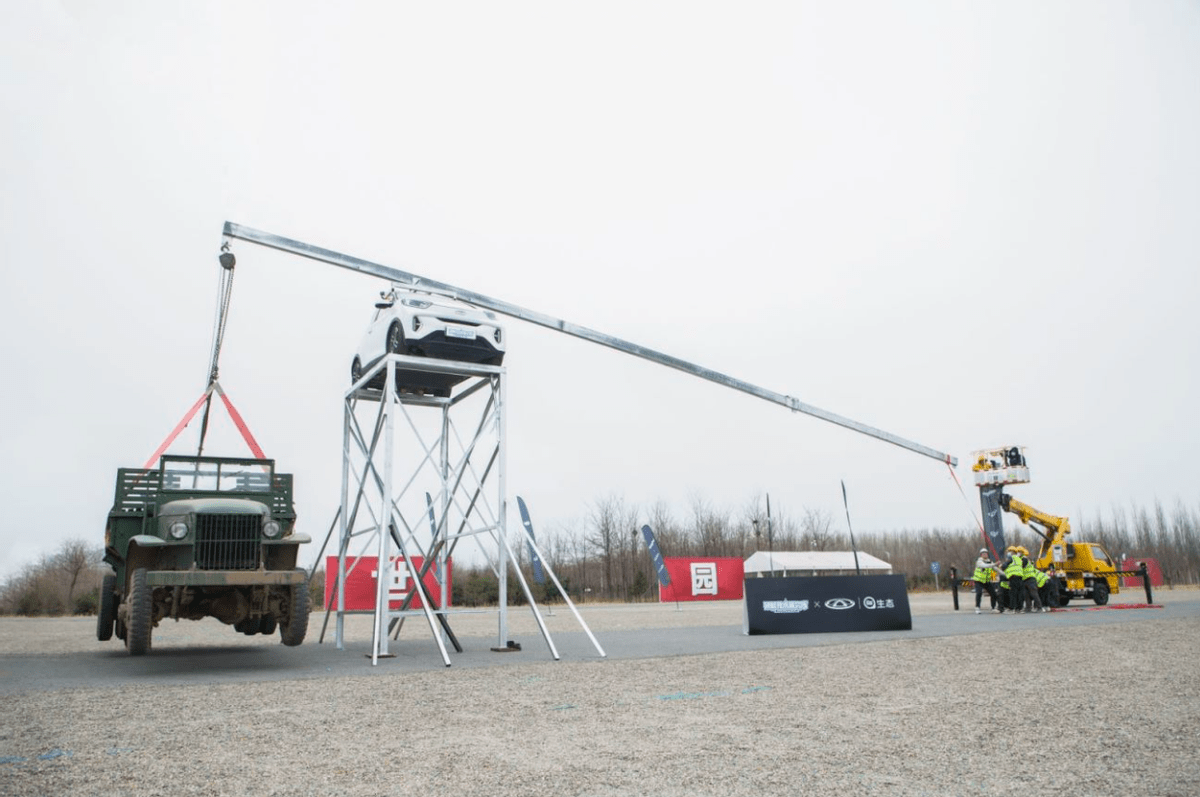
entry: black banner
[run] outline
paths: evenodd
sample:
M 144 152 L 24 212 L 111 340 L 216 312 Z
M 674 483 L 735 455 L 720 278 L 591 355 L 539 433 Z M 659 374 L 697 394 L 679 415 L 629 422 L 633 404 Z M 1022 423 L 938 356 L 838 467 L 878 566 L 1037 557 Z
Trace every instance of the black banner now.
M 1003 487 L 999 485 L 980 486 L 980 495 L 984 529 L 988 537 L 992 553 L 1001 560 L 1005 555 L 1006 545 L 1003 526 L 1000 498 L 1003 493 Z
M 818 633 L 893 630 L 911 630 L 912 623 L 904 575 L 868 575 L 864 576 L 833 576 L 750 578 L 745 580 L 743 632 L 747 634 Z
M 644 525 L 642 528 L 642 533 L 658 577 L 659 582 L 662 587 L 666 587 L 670 585 L 670 576 L 650 525 Z

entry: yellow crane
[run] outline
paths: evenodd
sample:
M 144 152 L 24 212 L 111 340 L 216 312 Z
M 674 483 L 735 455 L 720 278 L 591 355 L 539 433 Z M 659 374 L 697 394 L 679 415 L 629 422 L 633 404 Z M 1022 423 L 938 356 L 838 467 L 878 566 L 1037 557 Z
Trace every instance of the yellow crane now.
M 1060 603 L 1065 606 L 1071 597 L 1090 598 L 1098 605 L 1107 605 L 1109 595 L 1119 593 L 1118 571 L 1112 558 L 1101 544 L 1092 542 L 1070 542 L 1067 538 L 1071 531 L 1068 518 L 1048 514 L 1022 502 L 1005 493 L 1000 493 L 999 501 L 1002 509 L 1016 516 L 1041 536 L 1043 541 L 1035 563 L 1039 570 L 1046 570 L 1053 566 L 1059 578 Z

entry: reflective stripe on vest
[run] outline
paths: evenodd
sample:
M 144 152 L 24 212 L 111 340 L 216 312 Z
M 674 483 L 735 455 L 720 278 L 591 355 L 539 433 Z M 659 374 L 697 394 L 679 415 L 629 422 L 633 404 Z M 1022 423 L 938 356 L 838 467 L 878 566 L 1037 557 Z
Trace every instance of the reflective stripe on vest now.
M 1034 577 L 1036 580 L 1038 588 L 1043 587 L 1048 582 L 1049 578 L 1048 574 L 1042 571 L 1038 570 L 1035 573 Z
M 1011 578 L 1023 578 L 1024 564 L 1022 557 L 1018 554 L 1014 554 L 1008 566 L 1005 568 L 1004 575 Z
M 1032 559 L 1026 559 L 1023 571 L 1023 577 L 1027 579 L 1036 578 L 1037 569 Z
M 977 582 L 991 582 L 991 570 L 988 568 L 977 568 L 974 572 L 972 579 Z

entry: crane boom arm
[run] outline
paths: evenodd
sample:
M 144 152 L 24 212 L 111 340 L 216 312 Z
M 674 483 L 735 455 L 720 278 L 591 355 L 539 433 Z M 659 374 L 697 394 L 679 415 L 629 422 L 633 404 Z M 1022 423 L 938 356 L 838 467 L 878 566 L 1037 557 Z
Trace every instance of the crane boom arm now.
M 785 407 L 795 412 L 803 413 L 892 444 L 913 452 L 956 466 L 958 458 L 882 430 L 802 402 L 793 397 L 778 393 L 651 349 L 503 301 L 422 277 L 397 269 L 226 221 L 223 234 L 228 238 L 239 239 L 416 288 L 441 293 L 514 318 L 557 331 L 681 371 Z
M 1045 529 L 1045 533 L 1038 531 L 1041 536 L 1051 544 L 1058 544 L 1066 535 L 1070 534 L 1070 526 L 1068 518 L 1051 515 L 1040 511 L 1015 499 L 1006 493 L 1001 496 L 1001 505 L 1004 510 L 1016 515 L 1025 524 L 1035 523 Z

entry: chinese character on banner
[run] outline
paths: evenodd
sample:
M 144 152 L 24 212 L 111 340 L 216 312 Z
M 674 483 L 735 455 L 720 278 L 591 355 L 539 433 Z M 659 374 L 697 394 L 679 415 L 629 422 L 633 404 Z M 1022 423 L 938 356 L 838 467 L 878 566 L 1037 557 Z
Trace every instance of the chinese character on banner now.
M 692 585 L 692 595 L 718 595 L 716 564 L 711 562 L 695 562 L 690 564 Z
M 393 600 L 402 600 L 407 597 L 409 586 L 409 573 L 403 556 L 389 557 L 391 565 L 391 576 L 388 591 L 389 598 Z M 371 578 L 378 578 L 378 573 L 375 569 L 370 572 Z

